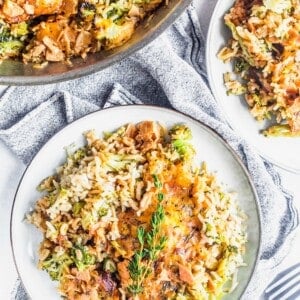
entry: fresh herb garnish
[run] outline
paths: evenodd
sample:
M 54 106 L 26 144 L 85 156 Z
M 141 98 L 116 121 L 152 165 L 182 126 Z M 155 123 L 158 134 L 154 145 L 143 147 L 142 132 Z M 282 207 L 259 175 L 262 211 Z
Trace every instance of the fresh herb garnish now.
M 161 202 L 164 198 L 164 194 L 162 193 L 158 193 L 157 197 L 159 202 Z
M 132 284 L 128 285 L 128 291 L 133 294 L 138 294 L 143 292 L 143 283 L 145 279 L 152 271 L 154 262 L 157 259 L 160 252 L 165 246 L 168 237 L 161 235 L 161 225 L 164 219 L 165 215 L 164 208 L 160 202 L 156 210 L 152 214 L 150 222 L 150 228 L 148 232 L 141 225 L 138 229 L 137 234 L 137 238 L 139 242 L 140 246 L 139 250 L 135 253 L 130 262 L 128 268 L 130 276 L 132 280 Z
M 162 187 L 162 183 L 161 182 L 156 174 L 154 174 L 152 175 L 154 182 L 154 186 L 157 188 L 161 188 Z

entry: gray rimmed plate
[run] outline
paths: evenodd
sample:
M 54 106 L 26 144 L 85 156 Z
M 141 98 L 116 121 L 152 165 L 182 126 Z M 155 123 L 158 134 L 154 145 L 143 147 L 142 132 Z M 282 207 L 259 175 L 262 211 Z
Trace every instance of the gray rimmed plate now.
M 136 123 L 145 120 L 158 121 L 167 126 L 171 126 L 177 123 L 184 123 L 191 128 L 193 135 L 193 144 L 196 150 L 198 162 L 207 161 L 208 169 L 215 172 L 220 182 L 224 183 L 228 190 L 237 192 L 239 204 L 248 216 L 247 223 L 248 242 L 246 246 L 245 262 L 247 266 L 239 269 L 238 276 L 239 285 L 232 294 L 224 297 L 224 299 L 239 299 L 247 287 L 255 268 L 259 253 L 261 235 L 259 210 L 256 194 L 248 174 L 241 161 L 225 141 L 205 125 L 181 113 L 160 107 L 140 105 L 134 105 L 110 108 L 92 113 L 70 124 L 53 136 L 42 148 L 37 154 L 27 168 L 22 178 L 16 193 L 11 218 L 11 243 L 17 270 L 28 293 L 33 300 L 38 299 L 49 300 L 60 299 L 55 284 L 51 281 L 47 273 L 37 268 L 38 254 L 38 248 L 42 238 L 41 233 L 31 225 L 24 221 L 24 217 L 40 196 L 36 189 L 41 180 L 54 172 L 56 167 L 65 161 L 65 151 L 64 147 L 74 143 L 79 147 L 83 145 L 82 132 L 93 129 L 100 133 L 111 131 L 129 122 Z
M 224 47 L 231 36 L 230 30 L 226 26 L 224 22 L 224 16 L 234 4 L 235 0 L 219 0 L 216 5 L 211 19 L 207 37 L 206 50 L 206 62 L 209 81 L 211 88 L 216 99 L 220 105 L 229 124 L 238 134 L 246 140 L 265 158 L 277 165 L 289 171 L 300 173 L 300 157 L 299 153 L 300 145 L 300 137 L 293 138 L 265 137 L 260 133 L 267 126 L 267 122 L 257 122 L 251 114 L 243 96 L 227 95 L 223 80 L 223 74 L 226 72 L 232 72 L 233 68 L 231 63 L 225 64 L 217 58 L 217 53 Z

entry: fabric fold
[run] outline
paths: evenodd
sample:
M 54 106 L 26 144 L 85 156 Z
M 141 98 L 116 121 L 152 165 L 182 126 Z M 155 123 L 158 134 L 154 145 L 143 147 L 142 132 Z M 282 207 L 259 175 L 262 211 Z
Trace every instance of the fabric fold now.
M 99 109 L 98 106 L 82 100 L 71 95 L 70 93 L 61 91 L 63 92 L 57 92 L 46 101 L 36 107 L 22 118 L 15 124 L 8 128 L 0 130 L 0 137 L 13 152 L 26 164 L 30 161 L 38 149 L 55 133 L 69 123 L 88 113 Z

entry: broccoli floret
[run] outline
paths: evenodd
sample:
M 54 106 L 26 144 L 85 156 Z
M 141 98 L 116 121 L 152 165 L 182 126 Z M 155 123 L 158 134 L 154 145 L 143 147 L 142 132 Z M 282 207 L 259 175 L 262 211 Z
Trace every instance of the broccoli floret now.
M 19 54 L 24 45 L 21 41 L 17 40 L 13 40 L 5 42 L 0 42 L 0 55 L 11 56 L 15 56 Z
M 106 140 L 111 137 L 113 133 L 111 132 L 103 132 L 103 139 Z
M 106 18 L 112 20 L 112 21 L 116 21 L 123 17 L 124 13 L 128 11 L 128 8 L 124 6 L 124 4 L 123 3 L 119 1 L 120 2 L 113 3 L 110 5 L 110 9 L 106 12 Z
M 292 6 L 292 4 L 290 0 L 263 0 L 263 3 L 266 8 L 276 13 L 280 14 L 284 12 L 285 10 L 289 10 Z
M 0 22 L 0 43 L 6 42 L 10 40 L 10 32 L 8 26 L 7 27 L 4 23 Z
M 299 137 L 300 135 L 300 131 L 297 131 L 293 132 L 288 124 L 282 124 L 280 125 L 276 125 L 272 126 L 267 129 L 263 131 L 264 136 L 269 137 Z
M 138 161 L 140 157 L 136 156 L 128 155 L 121 154 L 123 155 L 118 154 L 108 153 L 107 155 L 106 166 L 113 171 L 117 171 L 124 170 L 128 164 L 129 164 L 134 161 Z
M 4 58 L 11 57 L 19 55 L 20 52 L 24 46 L 24 44 L 11 30 L 8 25 L 0 21 L 0 58 Z
M 192 134 L 190 129 L 185 125 L 179 124 L 181 125 L 175 125 L 170 131 L 172 141 L 173 140 L 179 139 L 182 140 L 191 140 L 192 138 Z
M 106 165 L 113 170 L 118 171 L 124 169 L 126 165 L 128 162 L 127 160 L 123 159 L 123 157 L 122 155 L 114 154 L 110 154 L 109 153 L 108 158 L 106 162 Z
M 171 138 L 171 142 L 172 146 L 182 159 L 189 159 L 194 155 L 195 151 L 191 143 L 189 142 L 192 138 L 191 130 L 186 126 L 184 125 L 175 125 L 170 131 Z
M 84 210 L 81 212 L 82 220 L 81 218 L 81 223 L 84 230 L 89 230 L 89 229 L 91 225 L 98 221 L 99 217 L 98 212 L 95 210 L 90 211 L 92 212 L 88 212 Z
M 94 4 L 87 2 L 82 2 L 80 5 L 79 10 L 79 14 L 81 18 L 86 19 L 86 18 L 91 19 L 95 16 L 96 8 Z
M 53 176 L 48 176 L 47 178 L 43 179 L 41 183 L 37 186 L 37 191 L 42 192 L 46 192 L 50 193 L 54 191 L 56 189 L 54 184 L 55 178 L 55 176 L 51 175 Z
M 116 266 L 115 262 L 111 259 L 109 258 L 105 258 L 103 264 L 103 268 L 105 272 L 114 273 L 116 270 L 117 269 Z
M 101 207 L 101 209 L 100 207 L 98 211 L 99 217 L 103 217 L 107 215 L 108 213 L 108 207 Z
M 79 271 L 81 271 L 88 267 L 89 266 L 95 264 L 96 260 L 96 258 L 95 256 L 88 253 L 88 247 L 80 245 L 75 245 L 71 250 L 71 256 L 75 264 Z
M 233 38 L 238 42 L 242 50 L 243 54 L 243 55 L 245 59 L 248 63 L 249 65 L 254 66 L 255 66 L 255 62 L 252 58 L 250 53 L 249 53 L 247 48 L 244 44 L 244 42 L 242 38 L 239 35 L 236 28 L 235 24 L 230 21 L 227 18 L 224 23 L 228 26 L 232 33 Z
M 104 155 L 106 156 L 106 160 L 105 163 L 108 168 L 113 171 L 117 171 L 124 170 L 127 166 L 129 164 L 133 162 L 140 162 L 144 161 L 144 157 L 138 154 L 134 155 L 107 153 Z
M 46 271 L 47 271 L 53 281 L 61 280 L 60 279 L 63 273 L 73 262 L 71 258 L 65 253 L 59 255 L 56 253 L 47 258 L 47 259 L 41 262 L 41 268 Z
M 247 71 L 249 69 L 249 65 L 243 58 L 240 58 L 236 59 L 234 67 L 234 72 L 239 74 L 240 73 L 244 72 L 242 71 Z
M 28 24 L 26 22 L 22 22 L 17 24 L 12 24 L 11 27 L 11 35 L 15 37 L 21 37 L 27 35 L 29 33 L 28 28 Z
M 83 159 L 86 155 L 86 150 L 85 148 L 81 148 L 77 150 L 76 150 L 72 156 L 71 158 L 75 161 L 77 162 Z
M 116 39 L 121 35 L 122 35 L 123 30 L 124 30 L 123 26 L 122 26 L 112 23 L 107 29 L 99 32 L 97 36 L 97 39 L 100 40 L 106 39 L 108 40 L 112 40 Z M 117 133 L 113 133 L 116 134 L 118 136 L 122 136 L 123 133 L 119 134 Z
M 81 209 L 84 207 L 85 203 L 85 201 L 78 201 L 80 202 L 76 202 L 73 206 L 72 211 L 75 217 L 78 217 L 80 214 Z

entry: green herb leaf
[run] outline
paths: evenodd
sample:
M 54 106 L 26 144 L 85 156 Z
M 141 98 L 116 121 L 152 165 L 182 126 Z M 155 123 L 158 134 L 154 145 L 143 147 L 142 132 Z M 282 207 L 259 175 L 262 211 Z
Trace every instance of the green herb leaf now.
M 129 273 L 133 283 L 128 286 L 128 290 L 131 294 L 135 295 L 143 292 L 143 282 L 147 276 L 151 273 L 153 269 L 153 265 L 155 261 L 158 257 L 160 252 L 165 246 L 168 237 L 161 235 L 161 225 L 164 219 L 165 215 L 163 206 L 160 203 L 157 208 L 153 213 L 150 220 L 150 227 L 149 231 L 145 231 L 144 227 L 140 226 L 137 231 L 137 238 L 140 244 L 140 249 L 136 252 L 132 258 L 129 263 L 128 268 Z
M 154 184 L 156 188 L 161 188 L 162 186 L 162 184 L 159 179 L 157 175 L 155 174 L 152 175 L 152 176 L 154 180 Z
M 158 193 L 157 197 L 159 202 L 161 202 L 164 198 L 164 194 L 162 193 Z
M 143 227 L 139 227 L 137 233 L 137 237 L 141 245 L 145 244 L 144 243 L 145 233 L 145 231 Z

